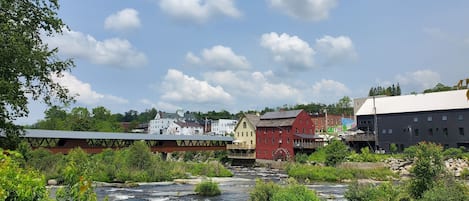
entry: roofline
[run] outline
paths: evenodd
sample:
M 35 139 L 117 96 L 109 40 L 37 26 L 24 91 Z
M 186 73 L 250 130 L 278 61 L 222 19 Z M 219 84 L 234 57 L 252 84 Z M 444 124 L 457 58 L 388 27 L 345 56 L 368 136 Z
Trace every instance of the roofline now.
M 233 138 L 228 136 L 221 136 L 199 135 L 171 135 L 163 134 L 165 135 L 145 134 L 122 133 L 100 132 L 78 131 L 47 130 L 35 129 L 25 129 L 25 134 L 20 137 L 27 138 L 46 138 L 69 139 L 103 139 L 126 140 L 157 140 L 162 141 L 185 140 L 198 140 L 221 141 L 233 141 Z

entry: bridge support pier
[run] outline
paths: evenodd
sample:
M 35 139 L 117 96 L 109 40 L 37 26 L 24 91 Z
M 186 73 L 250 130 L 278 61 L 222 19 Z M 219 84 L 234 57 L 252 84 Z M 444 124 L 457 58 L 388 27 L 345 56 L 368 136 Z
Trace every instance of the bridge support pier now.
M 168 158 L 168 153 L 166 152 L 161 152 L 161 156 L 163 161 L 166 161 Z

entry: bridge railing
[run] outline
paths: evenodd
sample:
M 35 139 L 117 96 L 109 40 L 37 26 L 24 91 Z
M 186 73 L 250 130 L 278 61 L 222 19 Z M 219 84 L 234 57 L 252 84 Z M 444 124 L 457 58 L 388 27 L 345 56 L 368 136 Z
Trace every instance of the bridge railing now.
M 254 159 L 256 158 L 256 154 L 254 153 L 229 153 L 228 156 L 228 158 L 243 159 Z
M 317 142 L 295 142 L 294 145 L 295 148 L 310 149 L 316 149 L 320 147 L 323 147 L 324 146 L 324 142 L 320 141 L 315 141 Z
M 375 135 L 373 134 L 357 134 L 355 135 L 349 135 L 342 137 L 347 141 L 375 141 Z
M 255 149 L 255 145 L 247 144 L 227 144 L 227 149 Z

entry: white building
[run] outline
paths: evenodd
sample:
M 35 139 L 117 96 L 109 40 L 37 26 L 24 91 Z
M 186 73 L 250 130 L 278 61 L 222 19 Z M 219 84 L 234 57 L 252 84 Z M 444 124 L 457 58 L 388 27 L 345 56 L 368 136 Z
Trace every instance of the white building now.
M 170 113 L 158 112 L 154 119 L 150 121 L 148 131 L 149 134 L 168 134 L 168 127 L 173 123 L 179 121 L 183 121 L 184 113 L 182 110 L 179 110 L 175 113 Z
M 234 130 L 237 123 L 237 120 L 225 119 L 221 119 L 217 120 L 212 120 L 211 127 L 211 132 L 217 135 L 227 135 L 235 132 L 234 131 Z
M 175 122 L 171 123 L 167 129 L 168 134 L 177 135 L 202 135 L 204 130 L 203 126 L 200 125 L 196 123 L 176 121 L 178 122 Z

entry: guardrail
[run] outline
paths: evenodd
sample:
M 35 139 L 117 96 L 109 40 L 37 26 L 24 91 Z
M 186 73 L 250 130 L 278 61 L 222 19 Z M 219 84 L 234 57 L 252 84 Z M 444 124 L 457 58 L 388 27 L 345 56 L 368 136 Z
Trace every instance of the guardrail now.
M 236 144 L 227 144 L 227 149 L 255 149 L 255 146 L 254 145 Z
M 254 153 L 229 153 L 228 156 L 228 158 L 241 159 L 254 159 L 256 158 L 256 154 Z

